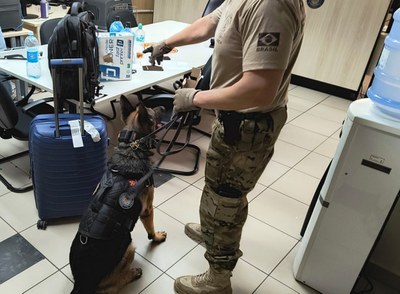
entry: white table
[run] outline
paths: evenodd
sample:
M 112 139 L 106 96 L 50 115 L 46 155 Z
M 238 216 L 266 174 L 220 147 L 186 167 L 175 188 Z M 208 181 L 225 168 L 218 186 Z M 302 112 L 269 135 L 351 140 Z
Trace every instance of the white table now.
M 164 71 L 143 71 L 140 65 L 148 65 L 148 53 L 141 60 L 141 64 L 135 64 L 134 67 L 137 71 L 129 81 L 114 81 L 100 82 L 103 87 L 101 93 L 107 96 L 96 98 L 96 105 L 113 100 L 120 97 L 120 95 L 134 93 L 165 81 L 176 78 L 180 78 L 184 74 L 189 73 L 193 67 L 202 67 L 207 61 L 212 54 L 212 50 L 209 46 L 209 40 L 202 43 L 181 47 L 177 47 L 177 52 L 168 54 L 172 61 L 164 61 L 162 64 Z M 41 60 L 42 76 L 37 79 L 31 78 L 26 75 L 26 60 L 14 60 L 0 59 L 0 70 L 49 92 L 53 92 L 51 76 L 48 67 L 47 50 L 47 46 L 40 46 L 43 53 Z M 146 34 L 146 42 L 154 42 L 162 40 L 186 27 L 189 24 L 173 21 L 166 21 L 143 26 Z M 26 55 L 25 50 L 14 50 L 10 53 L 0 53 L 0 57 L 8 54 L 18 54 Z
M 3 35 L 5 39 L 9 39 L 10 43 L 10 48 L 8 49 L 12 49 L 20 47 L 24 45 L 24 42 L 25 38 L 31 31 L 25 28 L 20 29 L 22 30 L 16 31 L 9 31 L 3 32 Z M 26 83 L 20 81 L 15 83 L 16 87 L 16 95 L 17 99 L 22 98 L 20 97 L 26 94 L 28 89 Z

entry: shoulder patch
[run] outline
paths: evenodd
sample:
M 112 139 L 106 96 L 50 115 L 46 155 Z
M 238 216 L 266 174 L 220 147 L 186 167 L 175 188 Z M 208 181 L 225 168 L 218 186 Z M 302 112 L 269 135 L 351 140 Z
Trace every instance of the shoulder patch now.
M 129 194 L 125 192 L 126 193 L 122 193 L 119 198 L 119 205 L 120 205 L 122 209 L 129 209 L 134 205 L 134 201 L 135 201 L 134 197 L 129 197 Z
M 257 46 L 257 51 L 277 51 L 277 47 L 279 46 L 280 37 L 280 33 L 278 32 L 266 32 L 264 33 L 259 33 L 258 37 Z

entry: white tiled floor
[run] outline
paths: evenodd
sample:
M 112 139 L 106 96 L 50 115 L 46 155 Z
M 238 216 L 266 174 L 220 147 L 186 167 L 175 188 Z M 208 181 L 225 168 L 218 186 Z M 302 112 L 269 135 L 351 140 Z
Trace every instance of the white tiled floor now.
M 254 190 L 249 195 L 249 216 L 244 229 L 241 245 L 244 254 L 233 273 L 233 290 L 235 294 L 258 293 L 286 294 L 297 293 L 317 293 L 293 279 L 292 264 L 300 237 L 299 232 L 313 194 L 326 167 L 333 156 L 339 141 L 338 135 L 350 101 L 297 86 L 290 86 L 289 118 L 276 145 L 276 153 Z M 205 248 L 186 237 L 183 229 L 186 222 L 198 222 L 198 209 L 203 182 L 204 156 L 209 138 L 195 134 L 194 144 L 198 144 L 202 150 L 199 172 L 192 176 L 177 176 L 157 189 L 155 203 L 156 210 L 155 219 L 156 227 L 168 232 L 167 242 L 154 246 L 150 243 L 142 226 L 138 223 L 133 233 L 133 239 L 138 251 L 134 264 L 143 268 L 143 275 L 141 279 L 129 285 L 122 293 L 172 294 L 174 278 L 184 274 L 197 274 L 206 270 L 207 265 L 203 256 Z M 0 285 L 0 293 L 33 293 L 69 293 L 73 286 L 71 273 L 68 264 L 69 247 L 78 225 L 78 220 L 67 220 L 51 224 L 45 231 L 36 229 L 37 213 L 32 192 L 17 194 L 9 192 L 4 186 L 0 184 L 0 242 L 18 232 L 47 258 Z M 1 173 L 15 185 L 20 186 L 29 183 L 29 169 L 28 158 L 1 165 Z M 2 141 L 0 148 L 0 155 L 7 155 L 27 147 L 26 144 L 13 140 Z M 192 155 L 183 153 L 172 159 L 174 166 L 179 166 Z M 202 125 L 208 128 L 207 115 L 203 115 Z

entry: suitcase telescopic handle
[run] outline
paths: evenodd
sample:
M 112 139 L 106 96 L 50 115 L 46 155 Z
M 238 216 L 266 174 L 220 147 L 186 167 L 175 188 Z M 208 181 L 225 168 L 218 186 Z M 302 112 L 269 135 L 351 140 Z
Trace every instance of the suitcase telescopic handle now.
M 57 91 L 55 88 L 56 82 L 55 84 L 56 78 L 56 67 L 74 66 L 78 67 L 79 99 L 80 121 L 80 127 L 82 137 L 84 134 L 84 121 L 83 98 L 83 58 L 71 58 L 69 59 L 50 59 L 50 63 L 53 85 L 54 103 L 55 117 L 56 137 L 60 136 L 59 124 L 58 107 L 58 102 Z
M 68 58 L 64 59 L 52 59 L 50 60 L 50 64 L 52 68 L 56 67 L 60 67 L 68 65 L 75 65 L 79 67 L 83 67 L 83 58 Z

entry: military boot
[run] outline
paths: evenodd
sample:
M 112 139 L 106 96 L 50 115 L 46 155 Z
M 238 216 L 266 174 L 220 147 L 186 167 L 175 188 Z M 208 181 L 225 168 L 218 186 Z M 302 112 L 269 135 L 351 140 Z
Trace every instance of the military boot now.
M 191 239 L 196 242 L 203 242 L 202 234 L 201 229 L 201 225 L 196 223 L 187 223 L 184 230 L 185 234 Z
M 195 276 L 186 276 L 180 277 L 175 280 L 174 287 L 175 292 L 179 294 L 232 294 L 232 289 L 230 279 L 231 275 L 231 271 L 227 270 L 217 270 L 210 267 L 209 270 L 202 274 Z

